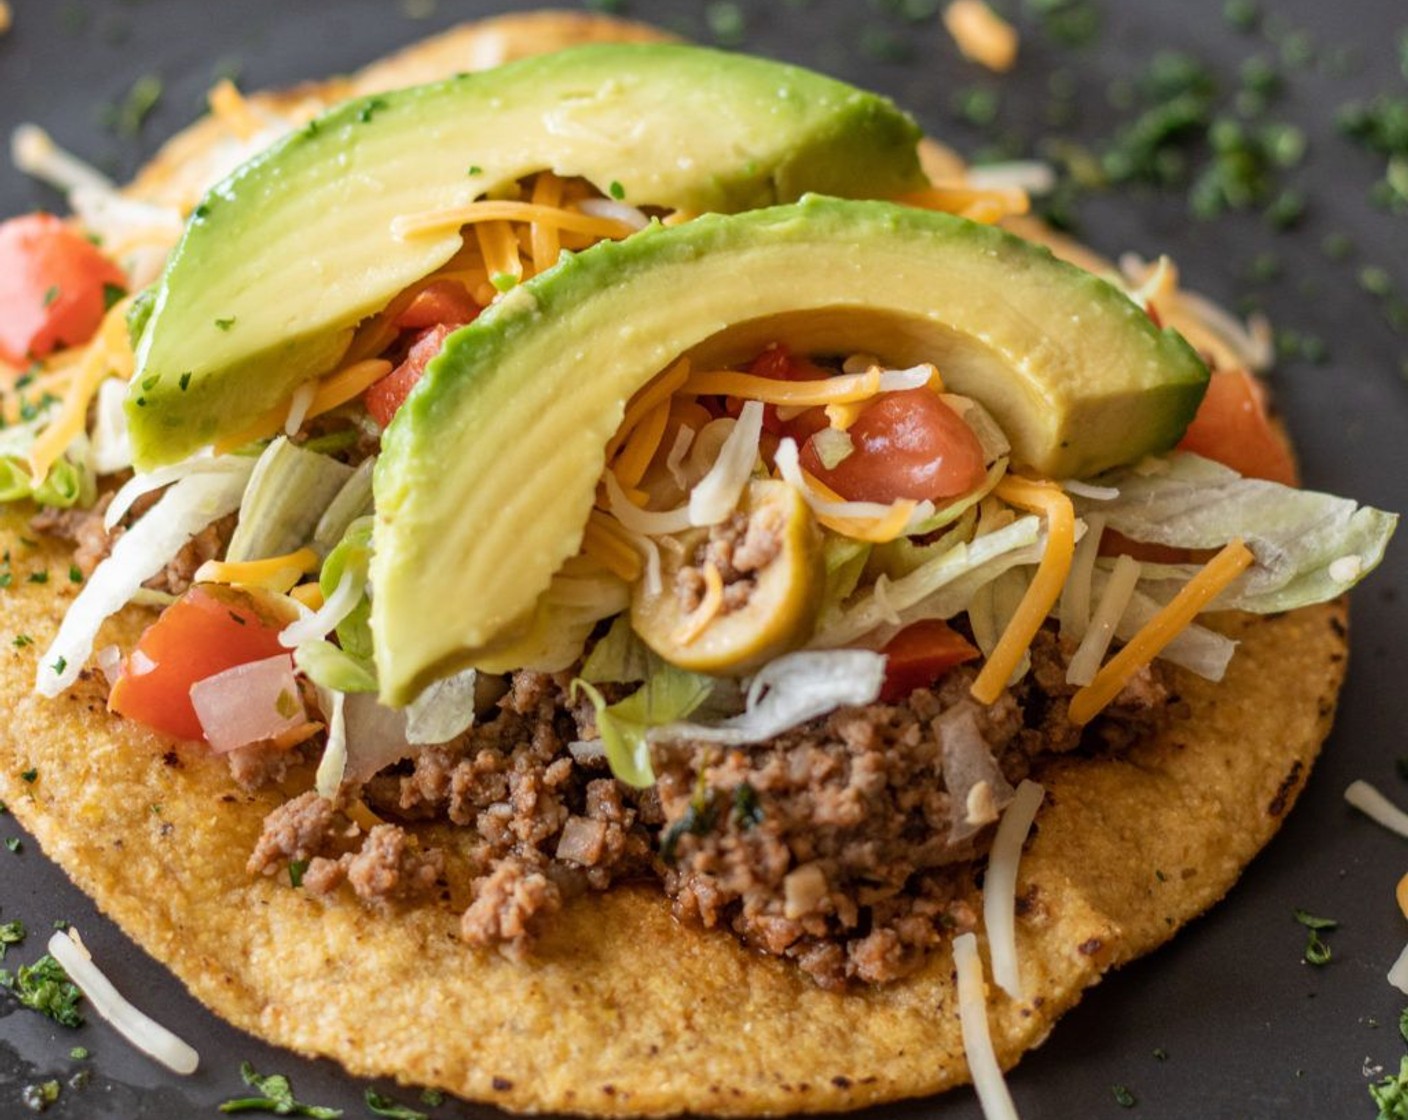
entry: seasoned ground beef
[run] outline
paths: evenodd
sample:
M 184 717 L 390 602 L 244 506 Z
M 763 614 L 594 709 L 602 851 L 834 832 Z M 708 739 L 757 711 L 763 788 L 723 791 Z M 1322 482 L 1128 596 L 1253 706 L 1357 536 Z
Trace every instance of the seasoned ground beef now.
M 776 558 L 781 549 L 782 513 L 772 506 L 765 506 L 750 516 L 738 511 L 711 528 L 676 575 L 675 590 L 681 608 L 686 614 L 694 612 L 703 600 L 706 587 L 704 569 L 712 565 L 719 573 L 723 586 L 721 613 L 727 614 L 746 605 L 756 585 L 758 573 Z
M 1068 722 L 1065 662 L 1070 652 L 1046 629 L 1032 645 L 1032 671 L 994 705 L 983 708 L 968 697 L 975 671 L 963 667 L 899 703 L 840 709 L 762 745 L 736 748 L 689 742 L 656 751 L 657 788 L 639 792 L 611 778 L 600 752 L 583 746 L 598 736 L 591 704 L 570 695 L 571 674 L 514 673 L 496 704 L 462 737 L 382 772 L 357 791 L 377 814 L 392 821 L 364 833 L 335 805 L 307 793 L 271 814 L 250 862 L 251 872 L 269 873 L 291 861 L 304 864 L 303 889 L 322 894 L 347 887 L 371 905 L 404 902 L 433 893 L 445 873 L 440 852 L 420 850 L 406 831 L 417 821 L 446 820 L 466 830 L 473 873 L 460 936 L 520 959 L 568 898 L 630 877 L 660 881 L 680 921 L 733 930 L 748 945 L 793 960 L 822 986 L 888 982 L 918 968 L 928 951 L 977 921 L 966 901 L 996 820 L 1016 784 L 1042 758 L 1076 749 L 1113 750 L 1151 731 L 1174 704 L 1160 669 L 1144 670 L 1085 733 Z M 750 548 L 746 526 L 738 525 L 702 546 L 717 564 L 736 563 Z

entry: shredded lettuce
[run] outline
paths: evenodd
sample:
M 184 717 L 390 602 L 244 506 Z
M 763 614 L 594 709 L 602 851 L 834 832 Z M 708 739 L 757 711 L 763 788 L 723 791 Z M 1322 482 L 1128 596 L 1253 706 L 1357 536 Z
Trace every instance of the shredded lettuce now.
M 271 442 L 257 461 L 240 509 L 239 520 L 227 551 L 227 559 L 236 562 L 285 555 L 310 543 L 322 515 L 354 473 L 351 467 L 327 456 L 305 450 L 281 436 Z
M 673 722 L 648 732 L 652 741 L 698 740 L 733 745 L 763 742 L 844 705 L 862 705 L 876 701 L 884 681 L 886 657 L 868 650 L 799 651 L 782 656 L 765 665 L 750 681 L 744 712 L 713 724 Z
M 372 551 L 373 520 L 369 516 L 352 521 L 339 544 L 327 555 L 319 576 L 319 584 L 326 601 L 333 599 L 342 583 L 344 573 L 350 571 L 355 582 L 366 589 Z M 358 598 L 357 604 L 336 623 L 338 642 L 343 650 L 354 657 L 368 661 L 373 660 L 374 650 L 370 622 L 370 603 L 364 591 Z
M 50 405 L 29 420 L 0 430 L 0 503 L 32 500 L 41 505 L 63 508 L 91 506 L 96 497 L 96 473 L 92 463 L 91 446 L 87 436 L 80 433 L 53 465 L 38 486 L 34 486 L 29 466 L 29 457 L 37 435 L 52 421 L 53 409 Z
M 653 668 L 653 655 L 636 634 L 630 623 L 629 615 L 623 613 L 616 618 L 608 632 L 594 647 L 583 664 L 580 674 L 581 679 L 590 683 L 633 683 L 646 680 Z
M 406 708 L 406 739 L 410 745 L 437 744 L 447 742 L 469 729 L 475 721 L 475 701 L 478 679 L 478 672 L 471 668 L 432 683 Z
M 374 667 L 366 660 L 353 656 L 324 639 L 312 639 L 299 644 L 294 652 L 296 667 L 318 686 L 346 693 L 368 693 L 377 691 L 378 685 Z
M 654 784 L 655 778 L 650 758 L 648 737 L 651 730 L 686 718 L 708 699 L 714 687 L 713 679 L 675 667 L 652 654 L 653 666 L 643 685 L 633 694 L 614 704 L 609 704 L 593 685 L 580 677 L 572 682 L 573 693 L 579 689 L 587 695 L 595 709 L 598 730 L 610 768 L 616 778 L 636 788 L 644 788 Z
M 955 522 L 966 515 L 991 493 L 1008 471 L 1009 460 L 1004 457 L 996 460 L 988 470 L 984 480 L 976 489 L 943 507 L 908 530 L 909 534 L 915 536 L 928 534 Z
M 323 512 L 313 532 L 312 545 L 320 555 L 325 556 L 341 541 L 354 521 L 373 513 L 372 473 L 377 459 L 369 457 L 355 469 Z
M 1076 497 L 1078 511 L 1104 514 L 1107 527 L 1135 540 L 1199 550 L 1220 548 L 1234 538 L 1243 539 L 1257 563 L 1214 602 L 1215 608 L 1274 613 L 1326 601 L 1342 594 L 1378 565 L 1398 520 L 1396 515 L 1357 505 L 1351 500 L 1242 477 L 1228 467 L 1182 452 L 1155 464 L 1118 471 L 1100 478 L 1100 484 L 1118 488 L 1118 498 L 1094 503 Z M 1195 568 L 1176 566 L 1164 573 L 1185 582 Z

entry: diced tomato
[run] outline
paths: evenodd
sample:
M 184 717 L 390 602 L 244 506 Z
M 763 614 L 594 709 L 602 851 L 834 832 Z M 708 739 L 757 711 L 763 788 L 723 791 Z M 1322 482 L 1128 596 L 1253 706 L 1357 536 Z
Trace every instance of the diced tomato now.
M 943 500 L 972 491 L 986 477 L 981 444 L 969 426 L 928 387 L 883 394 L 867 406 L 849 430 L 855 451 L 828 471 L 823 465 L 810 439 L 801 452 L 801 466 L 846 499 L 889 503 L 901 498 Z
M 955 666 L 979 658 L 980 651 L 945 622 L 935 619 L 917 622 L 900 631 L 882 650 L 887 659 L 885 681 L 879 698 L 883 703 L 897 703 L 916 689 L 929 686 Z
M 761 352 L 748 367 L 748 372 L 756 376 L 785 381 L 822 380 L 831 376 L 831 372 L 804 357 L 793 355 L 787 347 L 780 343 L 774 343 Z M 792 422 L 783 422 L 778 415 L 778 406 L 769 404 L 764 406 L 763 426 L 765 431 L 779 436 L 790 435 L 801 445 L 806 437 L 796 435 L 792 429 Z M 805 414 L 815 413 L 823 417 L 818 427 L 825 425 L 824 410 L 814 409 Z
M 434 281 L 419 292 L 395 321 L 396 327 L 404 329 L 422 329 L 443 325 L 453 328 L 465 325 L 477 318 L 481 309 L 462 284 L 452 280 L 443 279 Z
M 1259 381 L 1247 370 L 1215 370 L 1198 411 L 1178 446 L 1233 468 L 1245 477 L 1265 479 L 1293 486 L 1298 484 L 1296 465 L 1287 440 L 1282 432 L 1273 425 L 1268 415 L 1266 393 Z
M 425 331 L 411 347 L 406 359 L 389 374 L 369 387 L 362 396 L 369 415 L 384 429 L 388 425 L 424 372 L 427 365 L 440 351 L 453 328 L 443 325 L 437 325 Z
M 124 661 L 122 673 L 109 694 L 109 709 L 161 733 L 188 740 L 203 740 L 202 729 L 189 695 L 192 684 L 235 666 L 286 653 L 276 637 L 285 622 L 278 619 L 249 594 L 219 585 L 197 585 L 165 610 L 142 634 L 133 653 Z
M 0 358 L 18 367 L 63 347 L 86 343 L 96 331 L 107 308 L 107 292 L 127 289 L 127 277 L 91 243 L 53 215 L 34 213 L 0 223 Z

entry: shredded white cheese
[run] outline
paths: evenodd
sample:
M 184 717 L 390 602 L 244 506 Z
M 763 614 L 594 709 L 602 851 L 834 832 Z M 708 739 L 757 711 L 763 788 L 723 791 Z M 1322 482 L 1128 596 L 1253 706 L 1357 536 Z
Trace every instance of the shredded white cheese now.
M 984 921 L 988 938 L 994 980 L 1013 1000 L 1025 1000 L 1015 937 L 1015 903 L 1017 878 L 1022 850 L 1038 809 L 1044 797 L 1044 787 L 1030 780 L 1023 780 L 1002 816 L 996 832 L 984 881 Z
M 142 1012 L 125 999 L 94 963 L 74 930 L 55 932 L 47 943 L 49 952 L 88 999 L 95 1012 L 136 1048 L 174 1072 L 183 1075 L 193 1074 L 199 1066 L 199 1055 L 191 1046 Z
M 974 1086 L 985 1120 L 1018 1120 L 1018 1115 L 995 1055 L 987 1020 L 987 1003 L 983 970 L 974 933 L 965 933 L 954 939 L 953 948 L 961 1029 L 965 1053 Z
M 81 187 L 88 187 L 112 193 L 115 189 L 114 183 L 90 164 L 59 147 L 43 129 L 33 123 L 24 123 L 15 128 L 11 138 L 11 158 L 16 168 L 66 193 Z
M 1096 608 L 1090 617 L 1086 631 L 1068 665 L 1066 676 L 1067 683 L 1082 686 L 1090 684 L 1097 674 L 1131 600 L 1142 571 L 1140 563 L 1127 555 L 1119 555 Z
M 1357 779 L 1346 788 L 1344 795 L 1346 801 L 1379 824 L 1403 837 L 1408 838 L 1408 814 L 1390 801 L 1370 783 Z

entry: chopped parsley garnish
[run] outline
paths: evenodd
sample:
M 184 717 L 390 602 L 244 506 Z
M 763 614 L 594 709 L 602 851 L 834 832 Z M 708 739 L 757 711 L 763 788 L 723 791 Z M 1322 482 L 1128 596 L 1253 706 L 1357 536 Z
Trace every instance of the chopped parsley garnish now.
M 20 944 L 26 936 L 26 930 L 21 921 L 13 920 L 0 925 L 0 959 L 2 961 L 9 946 Z
M 22 849 L 22 841 L 17 837 L 9 837 L 4 840 L 5 847 L 11 852 L 18 854 Z
M 1387 1075 L 1381 1080 L 1368 1086 L 1368 1091 L 1379 1109 L 1378 1120 L 1408 1120 L 1408 1055 L 1401 1059 L 1400 1071 L 1395 1075 Z
M 1337 920 L 1315 916 L 1298 907 L 1294 912 L 1295 920 L 1308 929 L 1307 942 L 1303 957 L 1305 963 L 1318 967 L 1325 965 L 1333 958 L 1330 946 L 1320 936 L 1321 931 L 1331 932 L 1339 926 Z
M 108 311 L 127 295 L 127 289 L 120 285 L 107 282 L 103 286 L 103 296 L 104 310 Z
M 181 374 L 178 383 L 179 388 L 182 392 L 186 391 L 190 383 L 192 376 L 192 372 L 186 371 Z
M 71 564 L 69 568 L 69 582 L 76 584 L 80 584 L 85 580 L 81 569 L 75 564 Z
M 478 165 L 471 165 L 468 169 L 467 175 L 472 176 L 478 176 L 482 174 L 482 168 Z
M 443 1104 L 446 1098 L 444 1093 L 438 1089 L 428 1088 L 421 1092 L 420 1099 L 423 1103 L 430 1107 L 437 1107 Z
M 21 779 L 27 783 L 32 784 L 37 780 L 38 774 L 37 768 L 31 768 L 21 773 Z
M 24 648 L 35 643 L 33 638 L 26 634 L 21 633 L 16 635 L 12 640 L 12 643 L 15 648 Z
M 71 1060 L 80 1061 L 90 1058 L 90 1053 L 87 1048 L 81 1046 L 77 1046 L 70 1049 L 69 1056 Z
M 360 123 L 368 123 L 378 111 L 386 108 L 388 103 L 384 98 L 372 97 L 358 111 L 357 118 Z
M 62 966 L 46 953 L 32 965 L 20 967 L 17 974 L 13 975 L 7 970 L 0 970 L 0 985 L 12 991 L 23 1006 L 42 1013 L 61 1025 L 72 1028 L 82 1026 L 84 1021 L 77 1008 L 83 993 L 70 981 Z
M 67 667 L 67 661 L 65 657 L 61 655 L 52 665 L 53 672 L 57 675 L 62 675 L 65 671 Z
M 1408 1043 L 1408 1008 L 1407 1008 L 1400 1014 L 1399 1023 L 1399 1027 L 1400 1033 L 1406 1043 Z
M 1137 1100 L 1127 1087 L 1120 1085 L 1114 1085 L 1112 1088 L 1112 1094 L 1117 1104 L 1124 1108 L 1131 1108 L 1135 1107 Z
M 46 308 L 50 307 L 59 298 L 60 292 L 60 288 L 56 285 L 51 285 L 46 290 L 42 299 L 42 306 Z
M 236 322 L 237 317 L 233 316 L 226 318 L 218 318 L 214 320 L 214 326 L 221 331 L 229 331 Z M 183 382 L 181 387 L 184 389 L 190 375 L 188 373 L 183 375 Z
M 296 889 L 301 887 L 304 875 L 310 862 L 306 860 L 291 860 L 288 865 L 288 873 L 290 881 L 292 887 Z
M 623 200 L 626 195 L 625 187 L 617 180 L 612 180 L 609 185 L 608 190 L 610 197 L 616 200 Z
M 219 1111 L 226 1113 L 233 1113 L 249 1111 L 266 1111 L 282 1116 L 299 1116 L 310 1117 L 316 1120 L 336 1120 L 343 1115 L 342 1110 L 328 1107 L 307 1105 L 294 1099 L 290 1082 L 287 1077 L 277 1074 L 260 1076 L 249 1062 L 241 1064 L 241 1076 L 245 1084 L 257 1090 L 262 1095 L 228 1100 L 219 1105 Z
M 110 108 L 105 115 L 104 123 L 125 138 L 134 139 L 139 135 L 146 119 L 159 102 L 164 88 L 161 78 L 154 74 L 146 74 L 137 78 L 128 91 L 120 105 Z
M 365 1090 L 364 1099 L 368 1108 L 374 1115 L 392 1120 L 429 1120 L 428 1114 L 394 1101 L 369 1088 Z
M 46 584 L 48 581 L 48 574 L 47 570 L 39 570 L 30 573 L 26 581 L 33 584 Z

